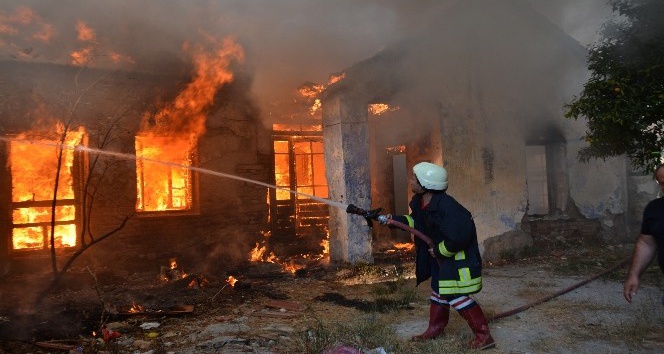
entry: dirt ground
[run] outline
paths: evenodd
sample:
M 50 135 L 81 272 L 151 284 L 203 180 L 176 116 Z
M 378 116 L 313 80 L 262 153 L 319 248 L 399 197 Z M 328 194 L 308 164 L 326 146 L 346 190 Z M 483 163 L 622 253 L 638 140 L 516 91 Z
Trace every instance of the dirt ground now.
M 273 264 L 255 264 L 217 274 L 199 274 L 168 282 L 157 280 L 158 271 L 121 275 L 102 269 L 77 269 L 39 309 L 34 306 L 28 289 L 37 288 L 48 279 L 45 275 L 7 277 L 0 282 L 0 353 L 96 353 L 304 353 L 308 352 L 351 353 L 343 348 L 360 348 L 362 353 L 451 353 L 464 351 L 459 346 L 470 337 L 470 329 L 454 312 L 444 337 L 425 348 L 408 344 L 410 336 L 421 333 L 427 326 L 429 286 L 425 284 L 415 287 L 411 254 L 394 254 L 376 259 L 376 264 L 344 267 L 312 264 L 292 274 Z M 490 327 L 498 346 L 489 353 L 664 353 L 664 276 L 653 265 L 646 274 L 643 287 L 631 305 L 622 298 L 622 281 L 626 271 L 624 267 L 566 293 L 507 317 L 492 321 Z M 630 254 L 631 244 L 554 253 L 522 260 L 489 264 L 485 267 L 483 291 L 475 296 L 490 317 L 535 302 L 587 279 L 618 263 Z M 362 321 L 383 324 L 391 337 L 372 336 L 371 340 L 364 339 Z M 101 340 L 102 326 L 121 335 L 107 342 Z M 129 312 L 132 304 L 143 306 L 137 314 Z M 350 330 L 346 334 L 331 329 L 342 326 Z M 227 282 L 229 274 L 238 280 L 233 286 Z

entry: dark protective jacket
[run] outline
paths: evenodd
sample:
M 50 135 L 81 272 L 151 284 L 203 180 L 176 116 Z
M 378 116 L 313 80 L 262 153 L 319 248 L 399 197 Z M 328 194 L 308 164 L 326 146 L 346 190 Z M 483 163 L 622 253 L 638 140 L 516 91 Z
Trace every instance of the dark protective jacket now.
M 471 294 L 479 292 L 482 287 L 482 262 L 479 250 L 475 224 L 470 212 L 452 197 L 443 192 L 433 194 L 430 202 L 426 208 L 422 209 L 422 194 L 415 194 L 410 202 L 411 214 L 407 216 L 395 216 L 394 220 L 407 224 L 430 237 L 436 245 L 433 250 L 443 262 L 438 262 L 428 253 L 428 245 L 419 238 L 415 238 L 416 250 L 416 279 L 418 285 L 432 276 L 432 288 L 441 295 Z
M 655 238 L 657 246 L 657 257 L 660 268 L 664 273 L 664 197 L 660 197 L 648 203 L 644 210 L 641 229 L 641 234 L 650 235 Z

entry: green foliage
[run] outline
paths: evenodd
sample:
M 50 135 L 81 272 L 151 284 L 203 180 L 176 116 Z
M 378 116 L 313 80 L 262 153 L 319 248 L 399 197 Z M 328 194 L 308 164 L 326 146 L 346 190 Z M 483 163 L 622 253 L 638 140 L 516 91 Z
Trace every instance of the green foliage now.
M 588 63 L 591 76 L 580 95 L 565 105 L 565 117 L 576 119 L 586 117 L 588 121 L 588 130 L 584 138 L 590 144 L 579 152 L 579 159 L 584 162 L 594 158 L 604 158 L 624 154 L 630 157 L 634 166 L 650 170 L 660 163 L 664 149 L 664 20 L 664 2 L 660 0 L 610 0 L 613 10 L 619 16 L 619 20 L 607 23 L 602 32 L 602 39 L 589 48 Z

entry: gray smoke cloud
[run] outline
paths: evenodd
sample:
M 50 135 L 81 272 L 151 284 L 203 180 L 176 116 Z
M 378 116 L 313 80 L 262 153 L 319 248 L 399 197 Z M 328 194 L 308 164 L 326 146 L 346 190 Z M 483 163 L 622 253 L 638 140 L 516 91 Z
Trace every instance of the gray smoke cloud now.
M 608 3 L 609 0 L 528 0 L 531 6 L 543 14 L 581 44 L 586 47 L 600 39 L 600 31 L 604 23 L 614 16 Z
M 72 64 L 72 52 L 87 53 L 95 58 L 90 66 L 109 66 L 126 70 L 175 71 L 189 60 L 182 50 L 184 43 L 203 43 L 212 38 L 234 37 L 246 50 L 246 67 L 253 77 L 253 93 L 263 107 L 272 100 L 282 99 L 305 81 L 325 83 L 329 75 L 375 54 L 396 41 L 420 30 L 422 25 L 435 20 L 435 14 L 460 0 L 419 0 L 413 1 L 391 0 L 223 0 L 112 0 L 4 0 L 0 5 L 0 60 L 16 60 Z M 604 0 L 527 0 L 531 5 L 584 45 L 596 39 L 599 26 L 610 10 Z M 94 39 L 80 38 L 81 25 L 94 31 Z

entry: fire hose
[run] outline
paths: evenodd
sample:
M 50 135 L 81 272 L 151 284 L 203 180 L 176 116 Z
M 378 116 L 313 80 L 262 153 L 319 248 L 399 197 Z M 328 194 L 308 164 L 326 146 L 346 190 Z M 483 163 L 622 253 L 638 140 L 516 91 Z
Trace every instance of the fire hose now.
M 364 210 L 350 203 L 347 208 L 347 213 L 361 215 L 365 218 L 369 227 L 373 227 L 373 219 L 377 220 L 383 224 L 394 226 L 411 233 L 416 237 L 420 239 L 427 244 L 430 249 L 436 246 L 432 239 L 421 232 L 405 224 L 389 218 L 384 215 L 381 215 L 382 208 L 379 208 L 371 210 Z M 434 257 L 440 266 L 444 260 L 438 257 Z
M 548 301 L 567 293 L 616 270 L 622 267 L 629 262 L 630 258 L 629 256 L 611 267 L 584 280 L 566 288 L 560 290 L 552 294 L 543 297 L 525 305 L 506 311 L 498 313 L 488 317 L 488 321 L 493 321 L 511 316 Z M 411 233 L 426 243 L 432 249 L 435 245 L 432 239 L 421 232 L 409 226 L 397 221 L 388 218 L 384 215 L 381 215 L 382 208 L 367 210 L 362 209 L 350 204 L 347 208 L 347 213 L 360 215 L 366 218 L 369 228 L 373 226 L 373 220 L 379 220 L 382 224 L 394 226 Z M 442 263 L 442 259 L 435 257 L 440 266 Z
M 435 246 L 435 245 L 432 239 L 421 232 L 407 225 L 397 221 L 391 219 L 385 218 L 385 215 L 378 214 L 382 211 L 382 208 L 373 209 L 368 211 L 360 208 L 350 203 L 347 208 L 347 213 L 360 215 L 365 217 L 367 221 L 369 227 L 373 227 L 373 221 L 374 219 L 378 220 L 387 225 L 392 225 L 406 231 L 410 232 L 414 235 L 419 238 L 426 243 L 431 248 Z
M 590 282 L 614 271 L 622 267 L 630 261 L 630 257 L 628 257 L 611 267 L 584 280 L 566 288 L 560 290 L 552 294 L 543 297 L 525 305 L 506 311 L 495 314 L 487 319 L 490 321 L 494 321 L 503 318 L 508 317 L 545 302 L 576 289 Z

